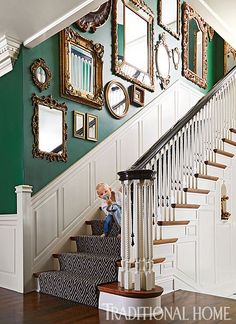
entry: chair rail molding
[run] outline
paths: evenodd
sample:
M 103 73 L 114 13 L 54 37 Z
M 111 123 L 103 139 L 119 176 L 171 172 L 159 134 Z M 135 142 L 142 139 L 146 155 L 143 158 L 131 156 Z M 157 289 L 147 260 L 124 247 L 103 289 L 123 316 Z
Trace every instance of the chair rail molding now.
M 0 38 L 0 77 L 13 70 L 14 64 L 18 56 L 20 49 L 21 43 L 20 41 L 8 36 L 5 35 Z

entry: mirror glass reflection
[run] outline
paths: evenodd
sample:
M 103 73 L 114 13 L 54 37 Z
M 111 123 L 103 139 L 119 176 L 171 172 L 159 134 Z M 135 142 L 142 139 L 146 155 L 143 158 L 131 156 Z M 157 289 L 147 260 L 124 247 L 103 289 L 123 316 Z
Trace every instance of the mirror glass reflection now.
M 38 105 L 39 112 L 38 110 L 39 116 L 39 150 L 45 152 L 56 153 L 61 154 L 63 147 L 62 148 L 63 140 L 63 112 L 56 109 L 52 109 L 49 107 L 42 105 Z
M 97 141 L 98 139 L 98 117 L 96 116 L 91 114 L 87 114 L 87 138 L 88 140 Z
M 116 10 L 114 10 L 114 29 L 115 31 L 113 41 L 115 60 L 115 70 L 117 74 L 131 81 L 151 90 L 154 90 L 153 67 L 152 68 L 153 52 L 153 22 L 154 18 L 150 10 L 146 5 L 141 3 L 137 5 L 132 1 L 114 0 L 116 6 Z
M 164 78 L 166 78 L 169 76 L 170 72 L 170 59 L 168 51 L 166 47 L 162 44 L 158 47 L 157 52 L 157 61 L 159 74 Z
M 40 66 L 36 69 L 36 77 L 38 81 L 38 82 L 43 83 L 45 83 L 46 79 L 46 73 L 44 69 Z
M 124 86 L 120 83 L 116 81 L 112 81 L 107 85 L 105 95 L 107 105 L 112 115 L 118 119 L 123 117 L 127 114 L 129 106 L 129 99 L 127 91 Z
M 177 25 L 178 17 L 178 9 L 177 0 L 162 0 L 161 3 L 161 8 L 162 24 L 175 33 L 178 34 L 178 23 Z
M 85 139 L 85 114 L 80 112 L 74 111 L 74 136 L 78 138 Z
M 201 78 L 202 78 L 203 74 L 203 34 L 199 26 L 197 21 L 193 18 L 189 20 L 189 53 L 188 51 L 189 57 L 188 56 L 189 62 L 189 69 Z

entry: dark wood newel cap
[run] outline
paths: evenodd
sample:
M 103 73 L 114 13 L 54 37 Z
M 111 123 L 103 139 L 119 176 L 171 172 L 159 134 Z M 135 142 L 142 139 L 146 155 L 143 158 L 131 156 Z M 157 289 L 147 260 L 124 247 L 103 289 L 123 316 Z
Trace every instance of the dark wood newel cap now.
M 139 180 L 137 179 L 143 180 L 147 179 L 148 180 L 154 180 L 155 178 L 156 172 L 151 170 L 148 170 L 142 169 L 140 170 L 132 170 L 122 171 L 118 172 L 119 178 L 120 181 L 131 180 Z

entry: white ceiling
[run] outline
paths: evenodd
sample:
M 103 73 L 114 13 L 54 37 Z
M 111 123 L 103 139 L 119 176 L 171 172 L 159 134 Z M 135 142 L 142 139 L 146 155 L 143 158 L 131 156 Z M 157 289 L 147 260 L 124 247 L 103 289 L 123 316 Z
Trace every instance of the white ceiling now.
M 214 28 L 221 37 L 225 39 L 228 43 L 236 49 L 236 32 L 235 34 L 236 26 L 236 0 L 187 0 L 188 3 L 204 18 L 206 22 Z
M 26 47 L 33 47 L 68 26 L 82 16 L 95 9 L 106 0 L 42 0 L 38 1 L 32 0 L 0 0 L 0 38 L 4 35 L 14 38 L 19 41 L 23 42 Z M 233 32 L 236 30 L 236 0 L 230 0 L 225 1 L 221 0 L 187 0 L 188 3 L 194 7 L 197 11 L 216 31 L 234 47 L 236 48 L 236 33 Z
M 42 0 L 38 1 L 32 0 L 0 0 L 0 38 L 4 35 L 14 38 L 19 41 L 24 43 L 25 46 L 30 47 L 34 47 L 44 40 L 68 26 L 87 13 L 95 9 L 102 4 L 105 0 Z

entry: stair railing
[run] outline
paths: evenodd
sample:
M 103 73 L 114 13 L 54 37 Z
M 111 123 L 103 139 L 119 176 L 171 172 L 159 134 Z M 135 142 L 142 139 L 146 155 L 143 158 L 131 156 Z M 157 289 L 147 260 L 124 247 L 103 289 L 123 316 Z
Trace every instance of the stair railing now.
M 120 285 L 126 289 L 149 290 L 154 287 L 154 277 L 152 257 L 152 239 L 162 239 L 161 233 L 158 229 L 158 222 L 175 221 L 175 206 L 187 204 L 186 192 L 193 191 L 198 188 L 198 178 L 206 178 L 208 165 L 216 162 L 216 154 L 224 152 L 224 138 L 232 139 L 232 129 L 236 129 L 236 68 L 234 68 L 221 80 L 180 120 L 167 132 L 127 171 L 119 172 L 124 194 L 122 221 L 122 247 L 121 251 L 122 257 L 121 280 Z M 131 264 L 135 262 L 134 279 L 132 275 Z M 156 178 L 154 182 L 154 174 L 156 174 Z M 133 223 L 133 232 L 131 229 Z

